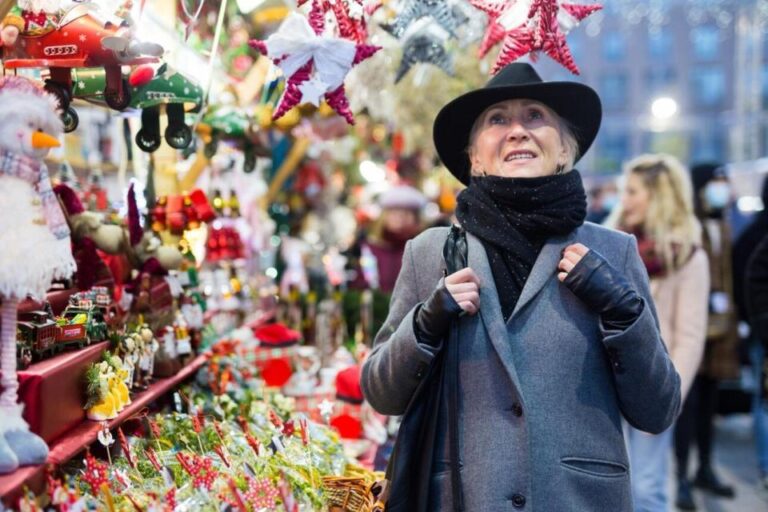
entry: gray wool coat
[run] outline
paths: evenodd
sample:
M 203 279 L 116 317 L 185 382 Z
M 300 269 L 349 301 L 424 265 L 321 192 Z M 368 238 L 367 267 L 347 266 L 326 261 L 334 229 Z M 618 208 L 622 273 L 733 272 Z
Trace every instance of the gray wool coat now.
M 460 346 L 459 381 L 460 467 L 466 512 L 517 510 L 544 512 L 632 511 L 628 458 L 622 431 L 622 416 L 635 428 L 656 434 L 671 426 L 680 409 L 680 381 L 662 342 L 645 271 L 632 236 L 587 223 L 565 236 L 551 239 L 542 248 L 509 321 L 504 323 L 492 274 L 482 243 L 468 232 L 468 263 L 481 281 L 479 314 L 463 316 L 458 323 Z M 442 250 L 449 228 L 430 228 L 407 244 L 387 319 L 374 341 L 374 348 L 362 368 L 362 387 L 365 397 L 379 413 L 401 415 L 435 355 L 443 347 L 432 348 L 417 341 L 413 326 L 414 309 L 439 285 L 444 269 Z M 632 282 L 645 301 L 642 315 L 624 331 L 605 331 L 597 315 L 557 280 L 557 266 L 564 248 L 577 241 L 600 253 Z M 452 511 L 446 405 L 441 406 L 434 470 L 429 482 L 431 510 Z

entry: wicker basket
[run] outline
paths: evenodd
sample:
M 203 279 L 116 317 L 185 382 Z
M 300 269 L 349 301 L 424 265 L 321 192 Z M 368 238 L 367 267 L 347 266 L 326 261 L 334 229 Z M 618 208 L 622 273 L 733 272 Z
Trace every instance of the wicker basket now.
M 356 477 L 344 477 L 328 476 L 322 478 L 325 498 L 330 512 L 383 512 L 384 504 L 379 498 L 384 487 L 381 481 L 370 481 L 366 478 Z

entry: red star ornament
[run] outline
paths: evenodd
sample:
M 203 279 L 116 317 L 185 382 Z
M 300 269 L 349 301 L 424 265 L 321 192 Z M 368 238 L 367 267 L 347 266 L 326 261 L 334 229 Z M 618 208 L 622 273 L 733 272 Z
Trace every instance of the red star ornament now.
M 369 13 L 370 7 L 364 5 L 363 0 L 312 0 L 311 9 L 308 16 L 310 24 L 318 35 L 324 31 L 325 25 L 325 14 L 329 11 L 333 12 L 340 37 L 363 44 L 368 36 L 367 23 L 363 15 Z M 305 4 L 308 0 L 300 0 L 296 3 L 299 7 Z
M 502 47 L 490 74 L 495 74 L 507 64 L 531 52 L 534 61 L 538 51 L 542 51 L 578 76 L 579 72 L 564 36 L 583 19 L 602 8 L 600 4 L 581 5 L 562 2 L 562 0 L 509 0 L 505 1 L 483 0 L 469 0 L 472 5 L 488 14 L 489 22 L 479 50 L 481 58 L 497 43 L 502 41 Z
M 275 33 L 265 40 L 250 40 L 249 45 L 271 59 L 283 72 L 286 77 L 286 88 L 272 119 L 278 119 L 294 106 L 302 102 L 310 102 L 318 106 L 322 98 L 340 115 L 350 124 L 354 124 L 354 118 L 344 91 L 344 79 L 352 68 L 378 51 L 380 47 L 371 45 L 359 44 L 340 38 L 322 36 L 317 34 L 305 17 L 294 12 L 288 15 Z

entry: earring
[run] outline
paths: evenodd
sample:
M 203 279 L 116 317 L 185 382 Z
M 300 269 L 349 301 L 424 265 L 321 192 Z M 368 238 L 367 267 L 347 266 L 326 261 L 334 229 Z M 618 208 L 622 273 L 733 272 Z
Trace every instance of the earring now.
M 556 168 L 555 175 L 560 175 L 564 174 L 565 169 L 565 165 L 561 164 L 558 164 Z

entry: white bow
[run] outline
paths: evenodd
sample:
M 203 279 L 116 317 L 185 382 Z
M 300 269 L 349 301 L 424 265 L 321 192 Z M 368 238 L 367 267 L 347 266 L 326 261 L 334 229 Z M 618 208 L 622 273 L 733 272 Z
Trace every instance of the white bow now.
M 331 92 L 342 84 L 347 73 L 351 70 L 357 46 L 353 42 L 337 38 L 323 37 L 316 35 L 306 19 L 298 13 L 291 13 L 283 22 L 277 32 L 269 36 L 265 42 L 267 48 L 268 56 L 274 59 L 281 59 L 278 65 L 286 76 L 290 77 L 310 60 L 314 59 L 316 75 L 327 87 L 326 92 Z

